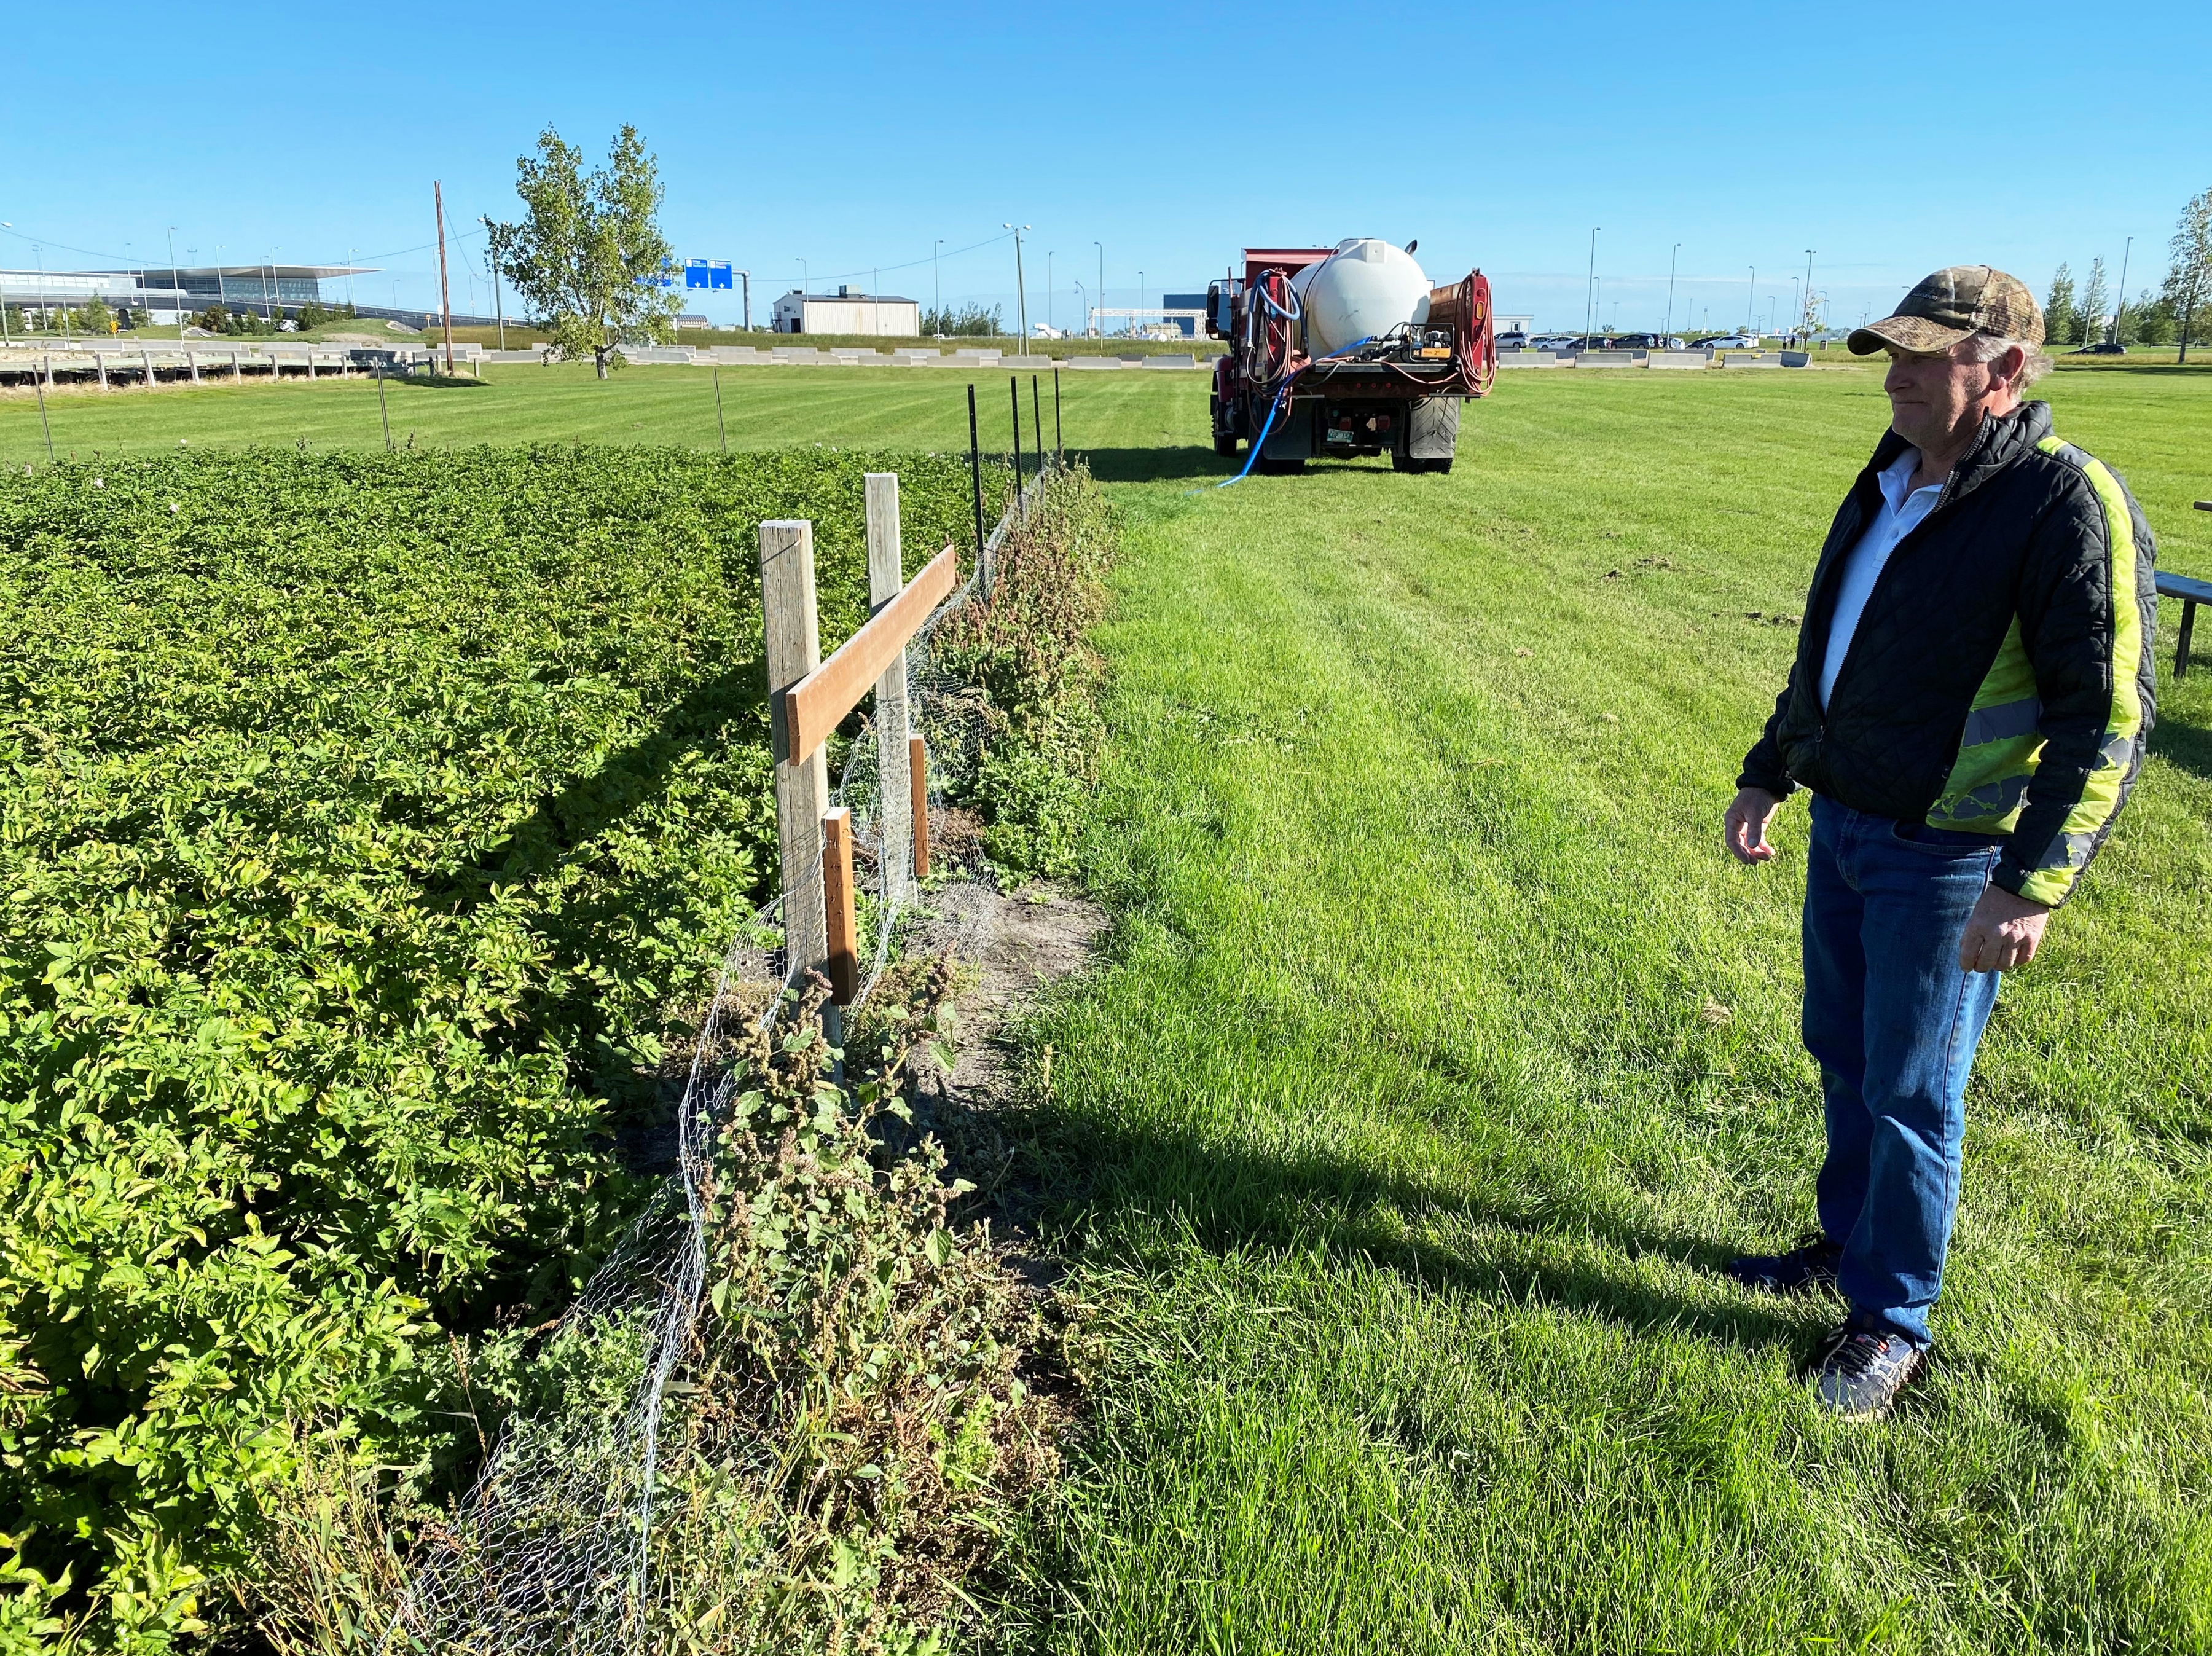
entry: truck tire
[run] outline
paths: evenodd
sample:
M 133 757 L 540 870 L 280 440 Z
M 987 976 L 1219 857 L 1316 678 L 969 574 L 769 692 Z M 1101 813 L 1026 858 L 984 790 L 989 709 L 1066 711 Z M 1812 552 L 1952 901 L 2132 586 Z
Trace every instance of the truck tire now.
M 1393 472 L 1402 473 L 1418 472 L 1423 469 L 1423 463 L 1415 460 L 1401 450 L 1393 449 L 1390 456 Z
M 1237 438 L 1232 434 L 1216 434 L 1213 438 L 1213 451 L 1218 456 L 1233 458 L 1237 452 Z
M 1427 463 L 1418 469 L 1437 470 L 1437 461 L 1448 466 L 1455 452 L 1460 418 L 1460 400 L 1450 396 L 1419 399 L 1410 406 L 1406 438 L 1406 453 L 1415 460 Z

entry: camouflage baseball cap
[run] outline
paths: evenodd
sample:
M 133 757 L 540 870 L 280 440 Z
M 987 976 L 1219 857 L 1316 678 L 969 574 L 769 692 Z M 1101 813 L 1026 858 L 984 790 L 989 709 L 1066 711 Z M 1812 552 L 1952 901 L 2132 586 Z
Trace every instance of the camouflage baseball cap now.
M 1914 353 L 1943 351 L 1978 331 L 2038 346 L 2045 341 L 2045 320 L 2029 289 L 2014 277 L 1984 265 L 1948 267 L 1923 278 L 1911 291 L 1893 315 L 1852 332 L 1846 343 L 1853 354 L 1871 354 L 1891 345 Z

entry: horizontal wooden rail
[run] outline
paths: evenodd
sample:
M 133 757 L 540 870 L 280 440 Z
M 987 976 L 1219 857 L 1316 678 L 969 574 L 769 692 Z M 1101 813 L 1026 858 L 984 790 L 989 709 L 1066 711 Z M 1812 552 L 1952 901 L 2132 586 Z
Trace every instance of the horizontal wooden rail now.
M 784 692 L 790 764 L 799 764 L 814 752 L 872 685 L 942 600 L 953 591 L 957 581 L 954 551 L 949 545 L 895 598 L 884 605 L 827 661 Z

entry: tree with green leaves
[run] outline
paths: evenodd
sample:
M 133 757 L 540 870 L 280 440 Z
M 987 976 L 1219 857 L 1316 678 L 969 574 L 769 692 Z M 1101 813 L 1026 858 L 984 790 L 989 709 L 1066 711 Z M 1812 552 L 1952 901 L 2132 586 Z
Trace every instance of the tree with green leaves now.
M 2168 268 L 2163 288 L 2164 301 L 2179 314 L 2180 346 L 2178 361 L 2185 362 L 2191 326 L 2201 310 L 2212 302 L 2212 188 L 2193 196 L 2184 209 L 2169 247 Z
M 606 167 L 586 175 L 583 155 L 549 125 L 539 136 L 537 155 L 518 158 L 518 192 L 527 211 L 525 219 L 511 224 L 484 220 L 495 265 L 528 303 L 565 356 L 592 355 L 599 379 L 605 379 L 621 344 L 671 340 L 681 295 L 660 285 L 672 265 L 672 250 L 655 218 L 663 198 L 655 161 L 633 125 L 624 125 L 613 142 Z
M 2046 340 L 2054 344 L 2072 343 L 2075 336 L 2078 315 L 2075 301 L 2075 288 L 2069 263 L 2062 262 L 2054 274 L 2044 307 Z

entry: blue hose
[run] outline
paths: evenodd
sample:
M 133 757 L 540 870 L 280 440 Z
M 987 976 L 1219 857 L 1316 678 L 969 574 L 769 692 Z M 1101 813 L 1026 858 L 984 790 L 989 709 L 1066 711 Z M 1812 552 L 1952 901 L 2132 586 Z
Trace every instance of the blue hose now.
M 1251 442 L 1246 465 L 1239 473 L 1215 486 L 1224 488 L 1248 477 L 1261 452 L 1274 420 L 1291 389 L 1291 381 L 1286 379 L 1271 406 L 1261 433 Z

